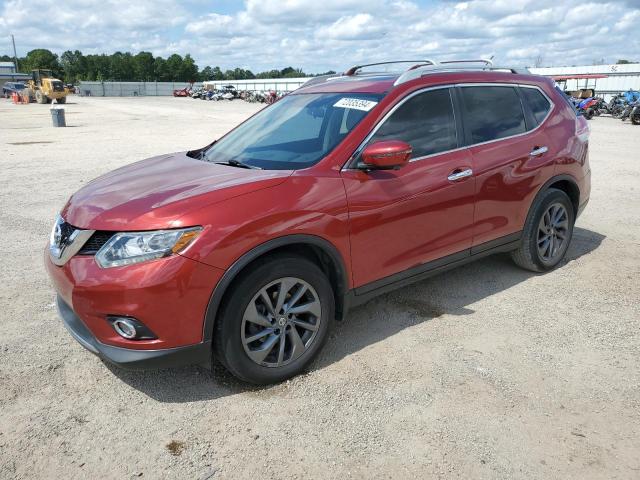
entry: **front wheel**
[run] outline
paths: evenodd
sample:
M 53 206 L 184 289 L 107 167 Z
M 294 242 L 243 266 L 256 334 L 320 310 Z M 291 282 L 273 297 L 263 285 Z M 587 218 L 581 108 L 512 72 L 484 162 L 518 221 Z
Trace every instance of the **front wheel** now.
M 258 262 L 231 285 L 216 322 L 216 330 L 214 334 L 214 353 L 224 366 L 235 376 L 245 381 L 256 384 L 269 384 L 282 381 L 301 372 L 317 355 L 325 341 L 334 317 L 335 301 L 329 281 L 321 269 L 314 263 L 302 257 L 293 255 L 279 255 Z
M 66 102 L 66 97 L 61 97 L 56 100 L 57 105 L 58 104 L 65 104 Z
M 631 116 L 631 120 L 632 124 L 636 125 L 640 125 L 640 113 L 638 113 Z
M 48 103 L 48 97 L 40 90 L 36 90 L 35 93 L 35 98 L 37 103 L 40 104 L 44 104 Z
M 523 229 L 520 247 L 512 253 L 512 258 L 517 265 L 525 269 L 536 272 L 548 271 L 556 267 L 564 257 L 571 241 L 575 219 L 574 208 L 570 199 L 563 191 L 551 188 L 542 193 L 535 201 Z

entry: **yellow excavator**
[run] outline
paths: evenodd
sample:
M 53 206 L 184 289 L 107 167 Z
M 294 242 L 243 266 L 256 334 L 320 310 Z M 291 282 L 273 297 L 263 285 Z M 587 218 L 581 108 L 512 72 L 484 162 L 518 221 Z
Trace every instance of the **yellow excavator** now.
M 54 99 L 59 104 L 65 103 L 67 92 L 62 81 L 53 77 L 52 70 L 40 69 L 32 70 L 32 77 L 27 84 L 28 91 L 30 98 L 34 98 L 37 103 L 42 104 L 51 103 Z

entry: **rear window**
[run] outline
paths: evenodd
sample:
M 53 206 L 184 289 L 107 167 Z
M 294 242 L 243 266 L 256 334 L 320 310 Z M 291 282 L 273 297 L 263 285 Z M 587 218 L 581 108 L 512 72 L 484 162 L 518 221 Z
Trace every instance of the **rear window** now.
M 475 144 L 500 139 L 526 132 L 525 119 L 519 95 L 514 87 L 498 86 L 471 86 L 461 88 L 464 106 L 463 107 L 465 113 L 464 118 L 465 125 L 470 133 L 472 143 Z
M 521 89 L 524 99 L 531 111 L 536 122 L 536 126 L 540 124 L 546 117 L 551 108 L 551 104 L 543 94 L 536 88 L 521 87 Z

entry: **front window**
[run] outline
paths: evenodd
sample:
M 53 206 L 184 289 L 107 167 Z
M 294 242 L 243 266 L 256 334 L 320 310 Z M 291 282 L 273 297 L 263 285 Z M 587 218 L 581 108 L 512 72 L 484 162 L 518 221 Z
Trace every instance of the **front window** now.
M 251 166 L 273 170 L 309 168 L 330 153 L 351 130 L 375 107 L 383 96 L 378 94 L 353 94 L 347 93 L 325 94 L 300 94 L 286 96 L 270 107 L 264 110 L 231 132 L 204 152 L 203 158 L 207 161 L 225 163 L 236 161 Z
M 412 148 L 412 158 L 418 158 L 455 149 L 458 145 L 455 117 L 449 88 L 443 88 L 424 92 L 410 98 L 400 105 L 397 109 L 376 132 L 369 141 L 370 144 L 380 141 L 391 140 L 399 140 L 410 144 Z

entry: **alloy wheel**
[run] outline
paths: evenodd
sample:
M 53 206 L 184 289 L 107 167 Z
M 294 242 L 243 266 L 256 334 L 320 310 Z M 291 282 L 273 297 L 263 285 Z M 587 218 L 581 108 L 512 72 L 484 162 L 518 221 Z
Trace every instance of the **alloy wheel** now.
M 280 367 L 286 365 L 299 358 L 314 342 L 321 321 L 322 309 L 318 294 L 310 284 L 299 278 L 285 277 L 269 283 L 257 292 L 247 306 L 243 315 L 241 330 L 241 338 L 244 349 L 250 359 L 260 365 L 268 367 Z
M 553 203 L 545 212 L 540 220 L 539 225 L 537 239 L 537 245 L 538 253 L 542 261 L 546 263 L 552 263 L 564 250 L 565 245 L 568 240 L 569 230 L 569 216 L 565 207 L 560 203 Z

